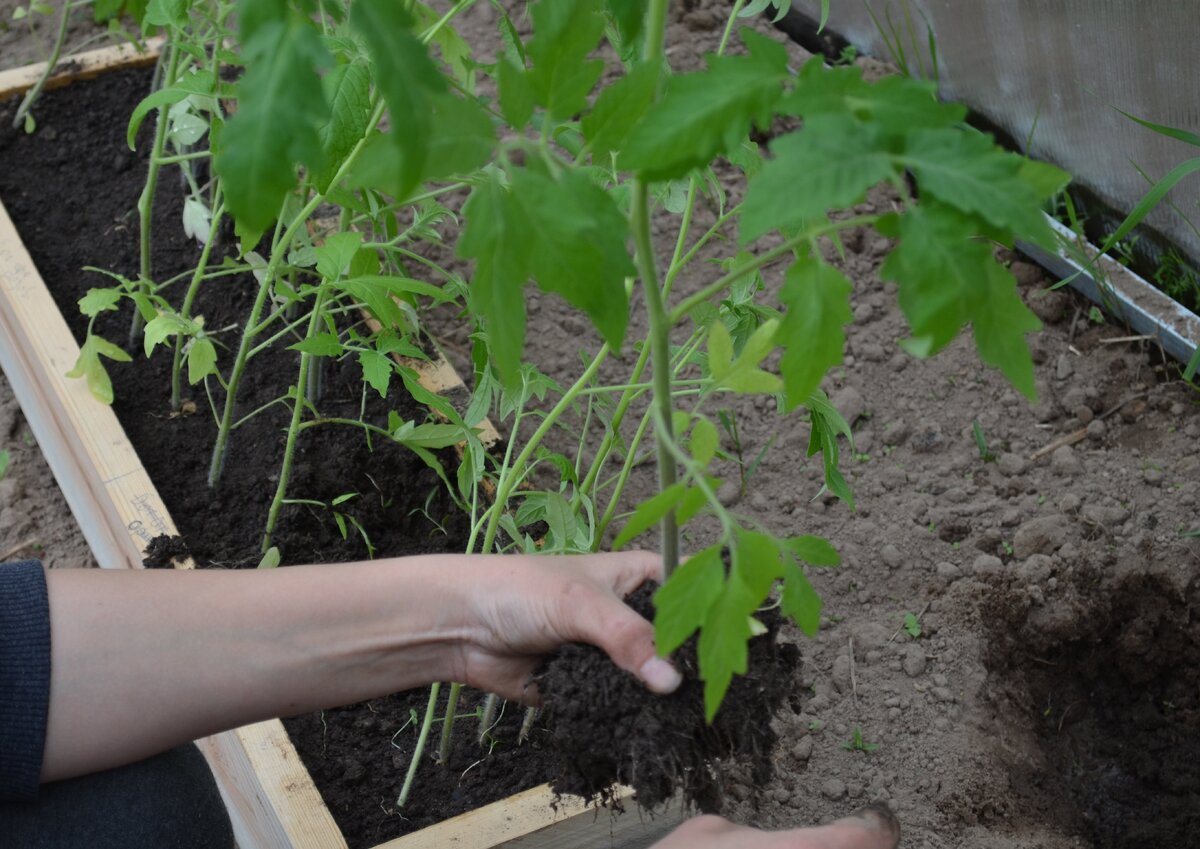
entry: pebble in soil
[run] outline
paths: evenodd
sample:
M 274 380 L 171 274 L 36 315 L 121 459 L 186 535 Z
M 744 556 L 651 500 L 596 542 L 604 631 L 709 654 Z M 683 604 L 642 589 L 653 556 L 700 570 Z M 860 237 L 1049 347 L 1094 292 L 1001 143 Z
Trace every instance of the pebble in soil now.
M 755 784 L 762 787 L 772 775 L 772 751 L 778 739 L 770 721 L 792 693 L 799 652 L 796 646 L 776 640 L 782 618 L 773 610 L 759 615 L 768 632 L 749 642 L 749 675 L 735 677 L 712 725 L 705 721 L 703 683 L 699 678 L 695 635 L 671 657 L 685 678 L 679 690 L 666 697 L 650 693 L 637 679 L 614 666 L 603 652 L 588 645 L 570 644 L 551 660 L 537 682 L 545 702 L 545 721 L 561 765 L 552 782 L 555 792 L 610 802 L 615 784 L 633 786 L 639 804 L 653 809 L 681 794 L 685 804 L 708 813 L 722 810 L 729 769 L 735 765 L 740 773 L 748 770 Z M 647 619 L 653 617 L 652 586 L 646 584 L 626 601 Z

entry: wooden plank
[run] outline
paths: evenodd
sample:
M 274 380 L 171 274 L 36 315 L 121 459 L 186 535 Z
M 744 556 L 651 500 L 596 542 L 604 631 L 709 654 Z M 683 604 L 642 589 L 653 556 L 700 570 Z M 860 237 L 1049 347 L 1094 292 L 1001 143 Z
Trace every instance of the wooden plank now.
M 373 849 L 615 849 L 626 849 L 651 844 L 683 820 L 682 806 L 675 802 L 660 813 L 651 815 L 632 801 L 632 789 L 624 788 L 619 797 L 627 809 L 622 815 L 596 808 L 575 797 L 557 798 L 547 783 L 378 846 Z
M 58 67 L 48 80 L 43 90 L 57 88 L 76 80 L 92 78 L 105 71 L 120 68 L 146 66 L 154 63 L 164 42 L 162 37 L 147 40 L 144 50 L 128 43 L 100 48 L 64 58 L 58 63 Z M 19 94 L 34 86 L 45 70 L 46 63 L 42 62 L 0 72 L 0 100 Z

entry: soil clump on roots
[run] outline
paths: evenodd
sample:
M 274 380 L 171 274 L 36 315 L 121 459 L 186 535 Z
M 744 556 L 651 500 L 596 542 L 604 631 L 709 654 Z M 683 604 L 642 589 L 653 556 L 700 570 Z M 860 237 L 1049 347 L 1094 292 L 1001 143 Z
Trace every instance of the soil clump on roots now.
M 682 793 L 685 805 L 707 812 L 720 812 L 725 802 L 725 768 L 733 763 L 750 772 L 760 787 L 772 777 L 772 753 L 778 738 L 770 721 L 792 692 L 799 651 L 795 645 L 776 641 L 783 620 L 774 609 L 758 616 L 768 632 L 749 642 L 749 675 L 735 677 L 712 724 L 705 722 L 704 683 L 699 679 L 696 635 L 671 657 L 685 679 L 677 692 L 665 697 L 650 693 L 641 682 L 614 665 L 600 649 L 579 643 L 566 646 L 548 665 L 537 681 L 546 705 L 544 718 L 552 746 L 564 763 L 552 783 L 556 792 L 609 801 L 614 784 L 632 785 L 641 806 L 656 809 Z M 652 594 L 657 587 L 647 583 L 626 601 L 645 618 L 653 617 Z

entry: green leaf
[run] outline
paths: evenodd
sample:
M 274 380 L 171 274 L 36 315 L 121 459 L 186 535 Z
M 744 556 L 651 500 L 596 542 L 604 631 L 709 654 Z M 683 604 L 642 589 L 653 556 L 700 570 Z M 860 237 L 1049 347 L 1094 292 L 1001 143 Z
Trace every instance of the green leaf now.
M 281 553 L 277 547 L 272 546 L 264 553 L 257 567 L 259 569 L 270 569 L 278 567 L 281 562 Z
M 434 134 L 434 97 L 446 92 L 446 81 L 429 55 L 427 48 L 411 31 L 413 17 L 395 0 L 355 0 L 351 12 L 351 26 L 365 40 L 374 68 L 374 78 L 389 109 L 392 131 L 387 135 L 402 158 L 399 180 L 393 192 L 399 197 L 405 196 L 424 179 L 429 161 L 429 140 Z
M 89 334 L 86 338 L 74 367 L 66 376 L 72 378 L 84 377 L 93 396 L 102 403 L 112 405 L 114 396 L 110 378 L 100 359 L 101 355 L 119 362 L 129 362 L 132 358 L 117 346 L 98 336 Z
M 562 495 L 556 492 L 549 491 L 544 494 L 545 498 L 545 517 L 550 535 L 557 543 L 553 549 L 558 552 L 564 552 L 569 550 L 576 535 L 577 527 L 577 518 L 569 503 Z
M 909 635 L 915 639 L 920 638 L 922 631 L 918 618 L 914 613 L 907 612 L 903 619 L 903 628 Z
M 313 355 L 334 357 L 338 356 L 343 352 L 343 348 L 336 336 L 330 333 L 316 335 L 305 339 L 298 343 L 289 346 L 288 350 L 295 350 Z
M 644 115 L 654 100 L 661 71 L 659 65 L 642 63 L 635 66 L 629 73 L 614 84 L 605 88 L 598 97 L 592 110 L 582 119 L 580 128 L 590 143 L 594 161 L 601 160 L 612 151 L 620 149 L 637 121 Z
M 719 445 L 719 434 L 717 428 L 709 419 L 701 417 L 697 419 L 692 431 L 690 446 L 690 450 L 696 463 L 702 466 L 707 466 L 714 456 Z
M 425 179 L 434 180 L 471 172 L 482 166 L 491 158 L 496 139 L 495 129 L 488 114 L 477 102 L 450 94 L 433 97 L 435 129 L 430 141 L 429 165 Z
M 795 622 L 808 637 L 816 636 L 820 623 L 820 614 L 823 607 L 823 603 L 802 570 L 793 563 L 784 563 L 784 582 L 781 597 L 781 611 Z
M 566 4 L 558 0 L 542 0 L 531 7 L 534 36 L 528 47 L 528 55 L 532 62 L 529 78 L 535 101 L 544 108 L 552 121 L 566 120 L 587 108 L 587 98 L 602 74 L 604 65 L 600 59 L 585 59 L 597 47 L 604 31 L 605 24 L 600 0 L 575 0 Z
M 331 233 L 322 244 L 314 249 L 317 271 L 325 280 L 336 281 L 348 270 L 362 244 L 362 234 L 352 231 Z
M 704 693 L 706 721 L 711 723 L 727 691 L 734 674 L 746 674 L 748 662 L 747 643 L 752 636 L 750 618 L 759 604 L 739 581 L 731 580 L 709 609 L 698 640 L 698 656 L 701 676 L 705 684 Z
M 1018 172 L 1019 177 L 1032 188 L 1036 196 L 1041 199 L 1049 199 L 1064 189 L 1071 179 L 1068 173 L 1050 164 L 1026 158 L 1022 162 Z
M 800 116 L 806 119 L 825 113 L 849 116 L 890 134 L 906 135 L 917 129 L 954 126 L 965 119 L 968 110 L 961 105 L 939 103 L 934 83 L 900 76 L 886 77 L 872 84 L 863 80 L 861 68 L 853 67 L 825 68 L 822 57 L 815 57 L 801 69 L 792 92 L 785 96 L 779 106 L 780 113 Z
M 461 427 L 454 424 L 428 423 L 414 427 L 396 440 L 410 447 L 419 447 L 431 449 L 439 449 L 449 447 L 465 440 L 465 435 Z
M 189 0 L 149 0 L 144 14 L 143 23 L 155 26 L 166 26 L 183 27 L 188 23 L 188 8 L 190 4 Z
M 370 72 L 364 64 L 355 63 L 335 66 L 322 80 L 324 95 L 330 106 L 329 119 L 318 128 L 318 137 L 324 155 L 321 167 L 314 171 L 314 182 L 319 191 L 327 191 L 336 173 L 352 150 L 365 133 L 370 119 Z
M 210 95 L 216 92 L 216 75 L 208 71 L 200 71 L 184 77 L 168 87 L 156 90 L 137 104 L 132 113 L 128 123 L 126 140 L 129 148 L 134 151 L 138 131 L 148 114 L 152 111 L 179 103 L 194 95 Z
M 633 129 L 619 156 L 619 165 L 624 169 L 639 171 L 645 179 L 660 180 L 682 177 L 693 169 L 707 165 L 714 157 L 737 148 L 752 126 L 767 127 L 782 92 L 782 81 L 788 77 L 786 48 L 772 40 L 745 29 L 742 36 L 750 51 L 749 56 L 707 56 L 708 70 L 675 76 L 668 80 L 665 97 L 651 108 Z
M 103 311 L 116 310 L 122 293 L 116 289 L 103 289 L 91 288 L 83 298 L 79 299 L 79 307 L 82 314 L 89 317 L 94 317 Z
M 487 334 L 493 366 L 504 385 L 511 389 L 519 385 L 519 372 L 524 345 L 526 316 L 522 289 L 530 274 L 531 258 L 522 209 L 502 183 L 500 172 L 494 172 L 488 180 L 476 186 L 464 206 L 465 227 L 457 247 L 459 256 L 476 259 L 468 297 L 472 313 L 482 318 Z
M 837 551 L 828 541 L 821 537 L 813 535 L 803 535 L 790 538 L 784 541 L 784 547 L 790 554 L 798 559 L 815 566 L 832 567 L 840 565 L 841 559 L 840 555 Z
M 875 132 L 844 115 L 821 114 L 806 120 L 804 128 L 776 139 L 769 145 L 775 156 L 749 184 L 739 231 L 740 243 L 747 244 L 771 230 L 798 227 L 812 220 L 823 218 L 829 209 L 849 207 L 861 201 L 869 188 L 893 175 L 897 169 Z
M 376 351 L 368 349 L 358 350 L 357 354 L 364 380 L 383 397 L 386 397 L 394 367 L 393 361 L 387 356 Z
M 787 271 L 779 300 L 787 307 L 776 338 L 786 348 L 780 366 L 789 410 L 805 401 L 818 386 L 828 370 L 842 362 L 845 343 L 844 326 L 854 320 L 849 300 L 853 287 L 849 280 L 835 269 L 810 256 L 797 260 Z
M 1004 231 L 1051 249 L 1055 248 L 1055 241 L 1040 207 L 1041 199 L 1031 185 L 1020 177 L 1024 159 L 997 147 L 988 136 L 951 128 L 915 132 L 909 137 L 901 161 L 912 169 L 923 197 L 932 196 L 961 210 L 975 214 Z
M 968 216 L 927 199 L 920 207 L 899 218 L 897 227 L 901 242 L 881 268 L 881 276 L 899 283 L 898 300 L 914 334 L 906 348 L 918 356 L 930 356 L 950 342 L 968 320 L 974 322 L 978 351 L 985 362 L 1001 369 L 1018 389 L 1030 397 L 1034 391 L 1032 360 L 1023 335 L 1041 327 L 1037 319 L 1019 299 L 1011 274 L 995 262 L 991 245 L 975 238 L 977 228 Z
M 625 526 L 615 539 L 612 546 L 614 550 L 621 548 L 637 536 L 654 526 L 676 506 L 684 496 L 685 488 L 684 484 L 680 482 L 670 486 L 639 504 Z
M 196 384 L 208 375 L 216 373 L 217 352 L 213 343 L 209 338 L 200 337 L 193 340 L 188 349 L 187 356 L 189 384 Z
M 143 330 L 143 344 L 145 353 L 148 358 L 157 345 L 162 343 L 168 338 L 194 329 L 189 322 L 184 322 L 179 316 L 169 313 L 161 313 L 146 324 Z
M 607 11 L 613 22 L 619 38 L 622 56 L 639 56 L 640 37 L 643 32 L 646 14 L 646 0 L 606 0 Z
M 714 322 L 709 332 L 709 362 L 710 370 L 718 388 L 744 394 L 779 392 L 784 387 L 780 377 L 760 369 L 758 364 L 773 350 L 776 332 L 779 324 L 776 318 L 763 323 L 753 332 L 736 359 L 732 359 L 733 340 L 722 322 Z
M 502 57 L 498 63 L 498 73 L 499 101 L 505 120 L 516 130 L 521 130 L 527 125 L 532 117 L 535 105 L 533 88 L 528 72 L 514 64 L 508 57 Z
M 636 273 L 627 249 L 628 222 L 609 195 L 582 173 L 566 172 L 557 182 L 525 168 L 512 173 L 513 198 L 522 210 L 521 219 L 527 229 L 520 236 L 527 244 L 515 249 L 527 254 L 531 274 L 543 290 L 556 293 L 587 314 L 602 337 L 616 351 L 623 343 L 629 309 L 624 279 Z
M 656 591 L 653 599 L 656 612 L 654 618 L 656 651 L 664 657 L 675 651 L 706 621 L 709 610 L 721 594 L 725 584 L 725 569 L 721 555 L 721 546 L 717 545 L 696 553 L 676 569 L 665 583 Z
M 318 129 L 329 117 L 316 68 L 328 64 L 331 59 L 311 23 L 281 0 L 242 0 L 239 9 L 246 72 L 237 85 L 238 109 L 224 127 L 213 162 L 216 172 L 223 178 L 228 208 L 244 230 L 263 231 L 275 219 L 285 196 L 296 184 L 296 162 L 315 168 L 323 163 Z
M 775 582 L 784 575 L 784 563 L 778 542 L 770 535 L 738 528 L 733 549 L 733 577 L 742 584 L 753 598 L 755 608 L 766 598 Z

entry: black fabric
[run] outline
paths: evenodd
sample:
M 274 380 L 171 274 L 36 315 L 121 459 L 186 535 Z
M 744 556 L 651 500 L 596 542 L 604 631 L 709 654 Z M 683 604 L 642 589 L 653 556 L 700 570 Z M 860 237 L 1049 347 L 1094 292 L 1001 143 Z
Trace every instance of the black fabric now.
M 0 802 L 12 800 L 30 800 L 37 797 L 46 734 L 50 681 L 50 623 L 45 576 L 41 564 L 34 560 L 0 566 Z
M 211 773 L 198 749 L 190 744 L 138 763 L 93 775 L 43 785 L 37 801 L 0 803 L 0 846 L 4 849 L 235 849 L 231 824 Z

